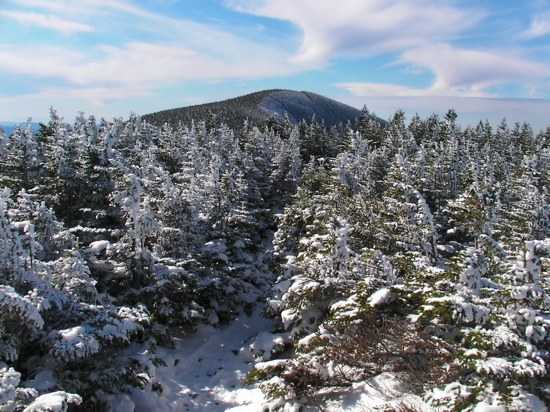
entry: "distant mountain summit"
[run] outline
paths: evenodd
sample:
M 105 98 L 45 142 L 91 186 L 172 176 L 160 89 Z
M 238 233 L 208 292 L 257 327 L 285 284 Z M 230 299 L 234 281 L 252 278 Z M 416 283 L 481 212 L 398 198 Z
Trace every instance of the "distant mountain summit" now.
M 191 120 L 205 120 L 212 113 L 231 128 L 239 129 L 247 118 L 251 124 L 256 125 L 272 117 L 283 119 L 286 115 L 292 123 L 296 124 L 304 120 L 309 123 L 314 115 L 317 122 L 323 121 L 328 126 L 333 126 L 341 123 L 345 125 L 349 120 L 353 124 L 362 111 L 355 108 L 326 97 L 313 93 L 304 91 L 300 92 L 276 89 L 257 92 L 223 101 L 186 107 L 162 111 L 142 116 L 144 119 L 153 124 L 159 126 L 166 123 L 176 126 L 181 122 L 185 124 L 190 124 Z

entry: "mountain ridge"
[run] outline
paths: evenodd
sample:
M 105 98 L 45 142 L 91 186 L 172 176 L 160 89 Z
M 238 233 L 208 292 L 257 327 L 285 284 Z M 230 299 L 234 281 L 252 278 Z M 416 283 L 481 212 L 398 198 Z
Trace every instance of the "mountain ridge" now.
M 313 117 L 319 122 L 323 121 L 327 127 L 336 126 L 341 123 L 345 125 L 348 121 L 353 124 L 357 117 L 361 114 L 361 110 L 318 94 L 305 91 L 297 91 L 281 89 L 273 89 L 256 92 L 222 101 L 165 110 L 141 116 L 146 120 L 155 125 L 160 126 L 167 123 L 175 128 L 179 123 L 188 124 L 193 120 L 205 120 L 212 114 L 216 115 L 220 121 L 235 129 L 242 127 L 246 119 L 251 125 L 258 125 L 272 117 L 283 119 L 286 115 L 292 124 L 297 124 L 304 120 L 309 124 Z

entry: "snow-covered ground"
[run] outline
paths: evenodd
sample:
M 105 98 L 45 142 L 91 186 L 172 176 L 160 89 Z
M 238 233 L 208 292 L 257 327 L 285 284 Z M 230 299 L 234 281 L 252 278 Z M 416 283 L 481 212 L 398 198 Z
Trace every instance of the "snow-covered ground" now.
M 255 359 L 250 349 L 251 345 L 258 347 L 263 345 L 268 352 L 273 342 L 269 333 L 275 326 L 275 321 L 261 318 L 259 310 L 251 316 L 242 315 L 231 324 L 220 328 L 200 324 L 196 332 L 178 337 L 175 349 L 158 348 L 157 355 L 166 361 L 167 366 L 154 368 L 150 371 L 154 377 L 144 390 L 134 390 L 131 394 L 125 395 L 111 396 L 109 400 L 117 412 L 229 411 L 234 412 L 260 412 L 265 409 L 266 401 L 258 386 L 241 387 L 241 383 L 255 362 L 263 359 Z M 411 396 L 404 398 L 399 397 L 399 389 L 395 380 L 389 375 L 382 375 L 366 383 L 360 383 L 344 392 L 326 395 L 334 400 L 328 402 L 327 406 L 329 411 L 369 411 L 376 407 L 394 405 L 404 402 L 410 406 L 416 406 L 418 410 L 427 411 L 432 410 L 417 397 Z M 312 412 L 318 409 L 307 409 Z
M 110 399 L 118 412 L 139 411 L 144 412 L 203 411 L 261 411 L 261 406 L 265 401 L 260 389 L 252 387 L 242 388 L 241 384 L 246 374 L 251 368 L 254 360 L 249 347 L 256 335 L 274 327 L 274 321 L 261 318 L 259 311 L 250 317 L 243 315 L 229 325 L 219 328 L 201 324 L 193 334 L 177 337 L 175 349 L 158 348 L 157 355 L 167 363 L 167 367 L 159 367 L 152 370 L 154 376 L 151 383 L 143 391 L 135 390 L 129 396 L 125 395 Z M 152 392 L 153 387 L 158 389 Z

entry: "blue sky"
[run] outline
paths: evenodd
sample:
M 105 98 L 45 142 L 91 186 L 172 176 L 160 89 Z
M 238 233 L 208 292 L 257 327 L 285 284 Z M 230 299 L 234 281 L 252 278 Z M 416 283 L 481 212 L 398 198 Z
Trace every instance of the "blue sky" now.
M 529 121 L 537 131 L 550 125 L 550 0 L 479 1 L 411 0 L 0 0 L 0 121 L 24 122 L 30 116 L 35 121 L 47 121 L 51 105 L 69 122 L 80 111 L 98 118 L 126 117 L 132 112 L 144 114 L 166 109 L 227 99 L 263 89 L 279 88 L 312 91 L 360 108 L 365 105 L 383 119 L 402 108 L 410 119 L 417 111 L 422 117 L 455 108 L 464 125 L 488 118 L 495 125 L 505 116 L 510 124 L 516 121 Z

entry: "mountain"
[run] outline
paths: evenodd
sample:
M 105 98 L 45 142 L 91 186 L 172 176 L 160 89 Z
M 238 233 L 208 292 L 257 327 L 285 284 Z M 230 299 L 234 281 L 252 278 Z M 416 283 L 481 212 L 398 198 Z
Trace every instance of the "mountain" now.
M 345 125 L 349 121 L 354 122 L 361 112 L 355 108 L 326 97 L 313 93 L 304 91 L 300 92 L 296 91 L 275 89 L 257 92 L 223 101 L 174 109 L 157 112 L 142 116 L 146 120 L 155 125 L 162 125 L 166 123 L 176 126 L 180 122 L 188 125 L 192 119 L 205 121 L 211 112 L 231 128 L 239 129 L 247 118 L 251 124 L 256 125 L 272 117 L 283 119 L 286 114 L 291 122 L 296 124 L 304 120 L 309 123 L 314 115 L 319 123 L 322 119 L 327 126 L 333 126 L 341 123 Z

